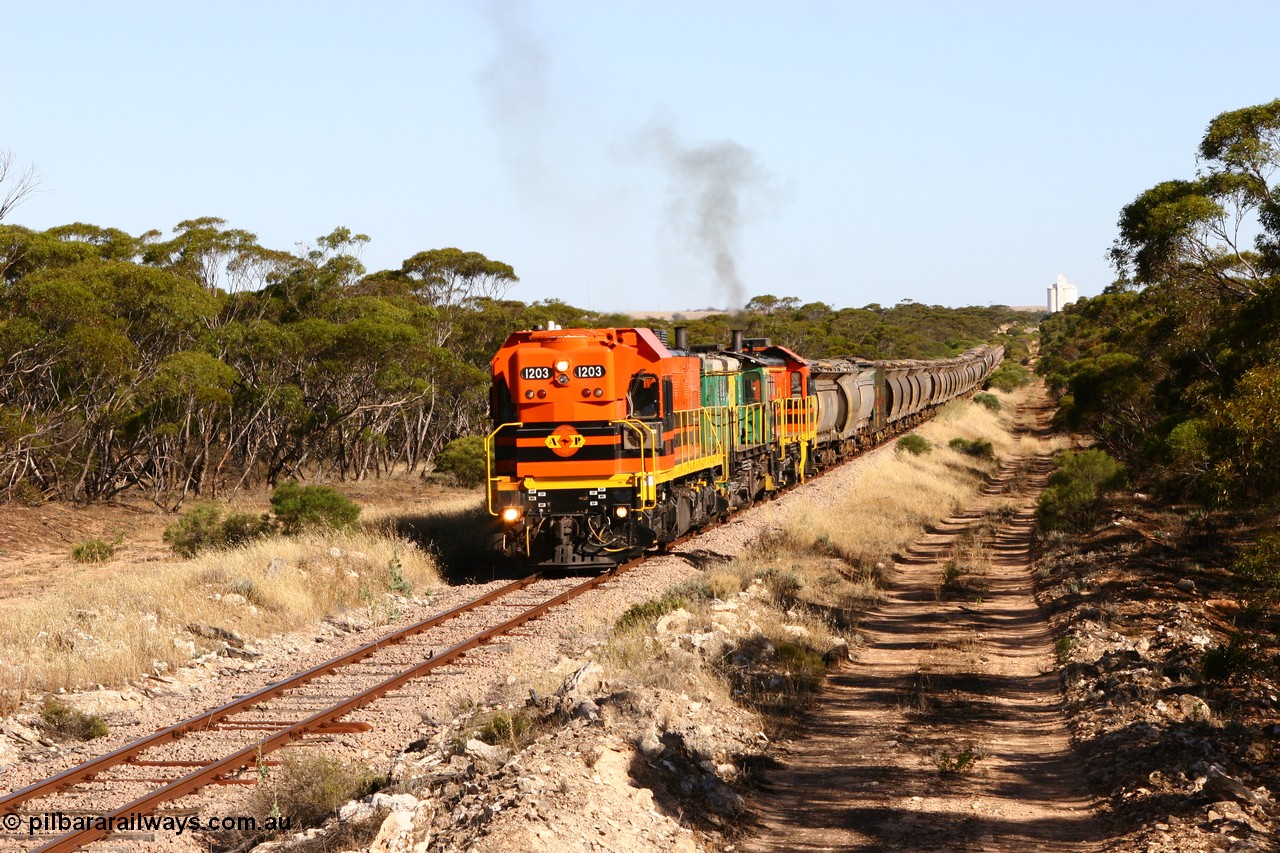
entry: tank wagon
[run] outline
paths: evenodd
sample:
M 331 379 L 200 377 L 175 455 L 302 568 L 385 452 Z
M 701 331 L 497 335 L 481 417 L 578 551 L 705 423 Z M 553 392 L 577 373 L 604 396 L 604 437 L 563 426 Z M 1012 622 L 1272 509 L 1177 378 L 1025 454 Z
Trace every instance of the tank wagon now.
M 498 521 L 492 544 L 498 552 L 548 566 L 609 568 L 652 547 L 668 542 L 921 423 L 949 400 L 972 394 L 1003 360 L 1003 347 L 981 346 L 950 359 L 874 361 L 853 358 L 807 359 L 766 339 L 748 339 L 737 331 L 728 347 L 691 352 L 682 328 L 671 345 L 647 328 L 556 329 L 513 332 L 492 360 L 491 415 L 495 427 L 486 439 L 488 510 Z

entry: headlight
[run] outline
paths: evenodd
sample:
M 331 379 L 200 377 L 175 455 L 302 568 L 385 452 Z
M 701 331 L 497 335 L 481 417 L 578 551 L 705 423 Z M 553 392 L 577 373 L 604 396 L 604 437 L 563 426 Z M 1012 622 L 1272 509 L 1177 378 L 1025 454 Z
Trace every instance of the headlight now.
M 614 513 L 617 518 L 621 519 L 626 518 L 629 513 L 629 508 L 624 505 L 619 505 L 614 508 Z
M 563 373 L 567 373 L 569 368 L 569 364 L 568 360 L 560 360 L 555 363 L 555 368 L 557 372 Z
M 508 507 L 503 510 L 501 516 L 504 522 L 512 523 L 520 519 L 521 513 L 520 508 L 512 506 L 513 507 Z
M 566 373 L 560 373 L 556 375 L 555 380 L 556 384 L 563 387 L 569 384 L 570 378 Z

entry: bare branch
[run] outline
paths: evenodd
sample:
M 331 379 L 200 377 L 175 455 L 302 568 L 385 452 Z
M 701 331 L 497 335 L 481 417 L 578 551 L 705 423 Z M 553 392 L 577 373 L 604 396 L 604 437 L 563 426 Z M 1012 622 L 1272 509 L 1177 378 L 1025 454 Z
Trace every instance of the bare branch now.
M 8 214 L 38 189 L 41 179 L 34 166 L 30 166 L 18 176 L 14 172 L 14 157 L 8 149 L 0 149 L 0 186 L 13 176 L 13 182 L 0 196 L 0 221 L 4 220 Z

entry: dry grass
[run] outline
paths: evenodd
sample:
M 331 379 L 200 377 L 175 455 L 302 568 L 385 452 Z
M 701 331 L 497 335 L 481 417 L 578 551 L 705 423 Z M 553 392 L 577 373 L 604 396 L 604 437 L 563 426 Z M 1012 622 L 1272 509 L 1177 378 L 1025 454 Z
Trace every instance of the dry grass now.
M 617 684 L 636 684 L 663 690 L 685 702 L 691 698 L 727 706 L 730 702 L 760 715 L 760 725 L 773 734 L 785 729 L 812 701 L 825 676 L 827 664 L 824 654 L 843 637 L 820 612 L 807 608 L 789 608 L 794 588 L 789 582 L 779 584 L 776 577 L 747 580 L 748 592 L 738 595 L 744 581 L 732 572 L 718 572 L 706 583 L 702 596 L 689 597 L 690 584 L 675 587 L 664 597 L 632 611 L 629 617 L 621 620 L 595 658 L 603 665 L 607 681 Z M 655 621 L 671 611 L 675 600 L 688 615 L 677 630 L 658 635 L 654 630 Z M 689 638 L 719 635 L 723 645 L 691 650 Z M 716 610 L 719 600 L 737 601 L 738 610 Z M 662 707 L 654 710 L 654 718 L 662 725 L 667 724 Z
M 714 670 L 704 665 L 698 654 L 677 648 L 664 648 L 659 638 L 651 634 L 651 625 L 639 623 L 625 630 L 615 633 L 597 655 L 597 659 L 603 667 L 609 682 L 638 684 L 689 696 L 700 700 L 727 703 L 731 701 L 727 686 Z
M 213 646 L 211 642 L 187 631 L 188 624 L 210 625 L 236 632 L 249 640 L 303 627 L 331 614 L 358 608 L 375 624 L 398 618 L 393 592 L 421 592 L 441 584 L 433 559 L 406 540 L 378 533 L 326 533 L 256 541 L 239 548 L 204 553 L 193 559 L 124 566 L 122 571 L 89 587 L 51 592 L 47 596 L 0 603 L 0 714 L 12 710 L 25 695 L 94 685 L 121 686 L 146 673 L 163 672 L 186 663 Z
M 1007 502 L 1003 502 L 989 510 L 969 527 L 956 535 L 942 569 L 940 581 L 935 593 L 940 601 L 949 596 L 981 600 L 987 590 L 994 559 L 991 550 L 999 526 L 1008 506 Z
M 727 686 L 714 669 L 707 665 L 700 654 L 682 647 L 671 634 L 657 636 L 654 632 L 655 623 L 662 617 L 677 610 L 689 612 L 688 625 L 680 630 L 685 633 L 706 630 L 712 620 L 709 608 L 711 592 L 709 585 L 687 584 L 672 586 L 662 597 L 633 606 L 616 621 L 607 641 L 596 653 L 596 659 L 602 665 L 606 679 L 612 682 L 638 684 L 704 700 L 726 703 L 731 701 Z
M 419 519 L 426 524 L 451 529 L 453 524 L 461 524 L 464 519 L 470 519 L 478 512 L 488 517 L 484 506 L 485 498 L 483 492 L 474 491 L 427 491 L 422 499 L 425 506 L 415 507 L 413 518 Z M 400 503 L 379 503 L 363 505 L 361 520 L 363 528 L 374 530 L 393 530 L 406 518 L 404 505 Z
M 361 516 L 365 528 L 422 542 L 437 559 L 441 570 L 456 576 L 474 571 L 477 566 L 487 565 L 494 559 L 489 547 L 487 533 L 492 520 L 487 510 L 483 493 L 473 492 L 445 492 L 433 494 L 431 500 L 406 513 L 403 506 L 379 505 L 367 508 Z
M 745 573 L 759 572 L 762 566 L 788 571 L 801 578 L 803 586 L 799 601 L 828 608 L 858 609 L 879 600 L 879 572 L 926 528 L 951 515 L 971 500 L 999 462 L 1014 453 L 1017 444 L 1012 434 L 1016 407 L 1027 392 L 996 393 L 1002 404 L 999 412 L 962 400 L 945 407 L 935 419 L 916 430 L 936 448 L 929 454 L 883 453 L 863 467 L 845 499 L 834 506 L 809 505 L 793 512 L 779 532 L 762 543 L 755 551 L 732 569 Z M 994 461 L 976 457 L 948 446 L 952 438 L 990 442 L 997 457 Z

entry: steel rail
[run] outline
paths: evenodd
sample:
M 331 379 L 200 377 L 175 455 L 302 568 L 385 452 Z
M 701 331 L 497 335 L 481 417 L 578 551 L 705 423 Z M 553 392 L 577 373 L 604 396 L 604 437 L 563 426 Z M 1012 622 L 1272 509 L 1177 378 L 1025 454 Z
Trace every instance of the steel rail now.
M 426 661 L 233 754 L 206 765 L 102 817 L 109 826 L 112 818 L 151 813 L 159 804 L 185 796 L 260 760 L 263 756 L 309 734 L 317 733 L 347 714 L 439 666 L 463 657 L 467 652 L 517 628 L 572 599 L 657 556 L 680 556 L 664 550 L 622 564 L 467 640 Z M 125 763 L 142 751 L 169 743 L 195 731 L 208 730 L 225 718 L 240 713 L 264 701 L 369 656 L 375 652 L 535 583 L 542 574 L 534 574 L 432 617 L 386 635 L 359 648 L 207 712 L 161 730 L 145 738 L 0 798 L 0 811 L 13 812 L 13 806 L 51 794 L 91 779 L 104 770 Z M 35 849 L 37 853 L 77 850 L 110 834 L 105 828 L 71 832 Z M 884 446 L 888 439 L 911 428 L 910 417 L 888 427 L 886 440 L 861 450 L 837 464 L 814 472 L 818 478 L 871 450 Z M 694 530 L 668 544 L 667 548 L 706 533 L 707 527 Z M 753 503 L 767 502 L 799 485 L 794 485 Z M 929 420 L 942 406 L 938 405 L 921 420 Z
M 108 827 L 123 816 L 150 814 L 159 804 L 180 798 L 258 762 L 263 756 L 330 725 L 344 716 L 436 668 L 459 659 L 471 651 L 543 615 L 547 612 L 607 582 L 644 561 L 635 561 L 610 573 L 598 575 L 499 624 L 486 629 L 405 671 L 236 752 L 208 764 L 102 816 L 103 827 L 70 832 L 36 848 L 36 853 L 62 853 L 79 849 L 111 834 Z M 538 575 L 502 589 L 529 585 Z
M 535 574 L 499 588 L 458 606 L 383 636 L 346 654 L 319 664 L 307 670 L 266 686 L 255 692 L 158 731 L 141 739 L 0 798 L 0 812 L 10 812 L 26 801 L 56 793 L 63 789 L 91 779 L 106 769 L 125 763 L 145 750 L 166 744 L 195 732 L 208 730 L 227 717 L 233 716 L 317 678 L 359 661 L 388 646 L 393 645 L 461 615 L 535 583 L 541 576 Z

